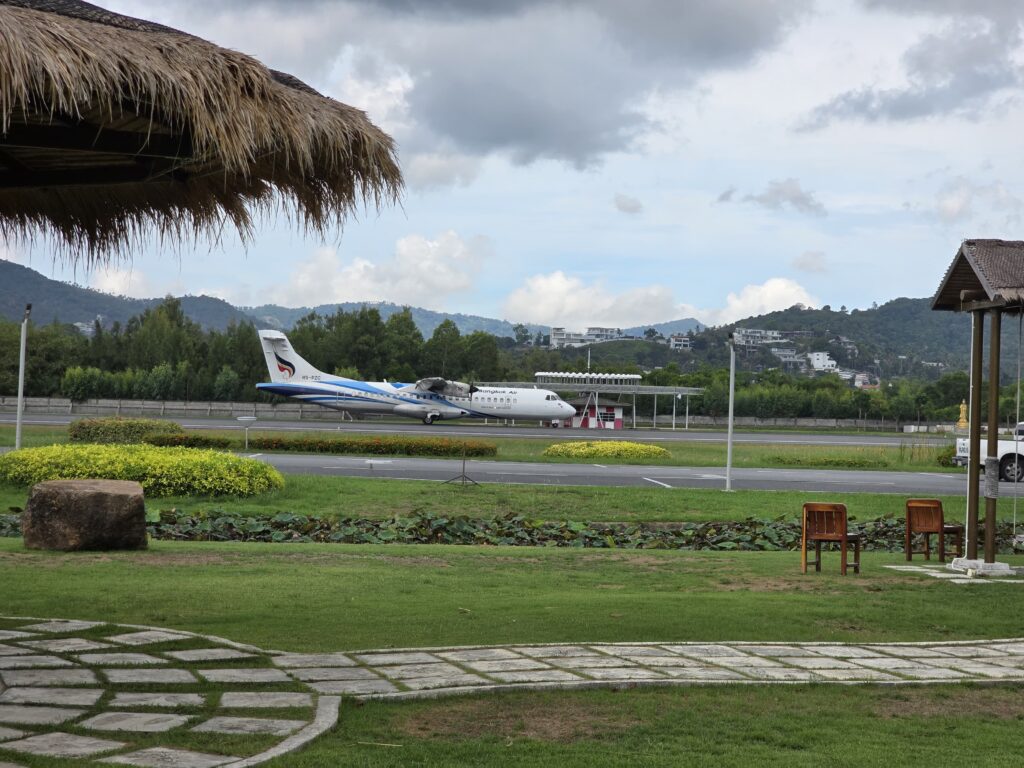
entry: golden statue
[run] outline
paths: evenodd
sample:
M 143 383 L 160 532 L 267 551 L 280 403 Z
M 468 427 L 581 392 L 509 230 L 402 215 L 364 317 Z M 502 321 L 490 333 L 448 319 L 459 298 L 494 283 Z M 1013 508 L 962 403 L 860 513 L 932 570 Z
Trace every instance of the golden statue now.
M 959 418 L 956 423 L 956 427 L 959 429 L 965 429 L 968 427 L 967 414 L 968 407 L 965 400 L 961 402 L 960 409 L 960 413 Z

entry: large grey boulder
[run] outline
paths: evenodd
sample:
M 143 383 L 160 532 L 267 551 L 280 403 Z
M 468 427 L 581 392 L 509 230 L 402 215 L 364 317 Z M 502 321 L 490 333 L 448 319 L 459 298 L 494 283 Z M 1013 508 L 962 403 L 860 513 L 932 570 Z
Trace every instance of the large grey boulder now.
M 139 483 L 131 481 L 89 479 L 85 480 L 61 480 L 42 482 L 33 487 L 22 517 L 22 529 L 25 546 L 29 548 L 67 551 L 84 550 L 145 549 L 147 542 L 143 488 Z

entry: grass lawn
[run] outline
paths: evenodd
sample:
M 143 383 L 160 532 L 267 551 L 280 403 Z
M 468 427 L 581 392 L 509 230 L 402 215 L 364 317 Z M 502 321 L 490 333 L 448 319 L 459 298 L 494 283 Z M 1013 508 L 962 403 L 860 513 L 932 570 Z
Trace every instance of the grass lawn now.
M 284 489 L 249 498 L 214 498 L 174 497 L 146 499 L 149 514 L 172 508 L 193 512 L 218 511 L 249 516 L 273 515 L 281 511 L 320 516 L 386 518 L 420 512 L 481 518 L 509 514 L 523 515 L 535 519 L 630 522 L 735 521 L 753 517 L 772 519 L 779 517 L 798 519 L 804 501 L 841 501 L 847 504 L 851 517 L 863 520 L 889 515 L 903 515 L 904 496 L 888 494 L 740 490 L 730 493 L 712 489 L 504 485 L 456 486 L 430 482 L 300 475 L 287 475 Z M 29 489 L 0 483 L 0 513 L 24 506 Z M 965 497 L 941 497 L 950 521 L 963 517 Z M 1000 517 L 1011 518 L 1013 502 L 1012 496 L 999 499 Z M 1024 497 L 1018 502 L 1019 516 L 1024 522 Z
M 883 564 L 902 562 L 902 555 L 865 554 L 863 575 L 838 576 L 837 554 L 827 558 L 824 573 L 800 575 L 797 553 L 728 553 L 417 546 L 197 544 L 154 542 L 148 552 L 68 553 L 26 552 L 18 539 L 1 539 L 0 572 L 4 614 L 113 620 L 191 630 L 293 651 L 529 642 L 739 640 L 913 641 L 1020 636 L 1021 589 L 1015 585 L 960 586 L 882 569 Z M 270 766 L 518 766 L 837 765 L 946 764 L 956 760 L 984 766 L 1005 765 L 1018 746 L 1024 710 L 1019 686 L 723 686 L 690 688 L 516 693 L 421 702 L 344 704 L 339 726 L 298 753 L 278 759 Z
M 967 588 L 882 569 L 881 564 L 903 562 L 902 554 L 866 553 L 863 576 L 839 577 L 837 553 L 827 557 L 823 574 L 801 576 L 798 552 L 723 553 L 638 550 L 287 544 L 206 544 L 153 541 L 150 551 L 135 553 L 42 553 L 23 550 L 20 539 L 1 539 L 0 582 L 4 584 L 4 614 L 111 620 L 182 628 L 288 650 L 309 651 L 405 646 L 582 641 L 721 640 L 826 640 L 835 641 L 938 640 L 1021 635 L 1020 608 L 1024 594 L 1017 585 L 993 584 Z
M 5 614 L 104 619 L 192 630 L 288 651 L 323 651 L 365 648 L 564 641 L 747 640 L 910 641 L 1020 636 L 1021 589 L 1013 585 L 960 586 L 885 570 L 881 565 L 903 561 L 900 555 L 866 554 L 863 576 L 839 577 L 835 554 L 821 574 L 800 575 L 797 553 L 700 553 L 417 546 L 190 544 L 156 542 L 146 552 L 61 554 L 25 551 L 18 539 L 0 539 L 0 576 Z M 844 765 L 941 764 L 1004 765 L 1018 749 L 1024 706 L 1019 686 L 721 686 L 621 691 L 524 692 L 420 702 L 344 704 L 339 725 L 300 752 L 278 759 L 270 766 L 510 766 Z

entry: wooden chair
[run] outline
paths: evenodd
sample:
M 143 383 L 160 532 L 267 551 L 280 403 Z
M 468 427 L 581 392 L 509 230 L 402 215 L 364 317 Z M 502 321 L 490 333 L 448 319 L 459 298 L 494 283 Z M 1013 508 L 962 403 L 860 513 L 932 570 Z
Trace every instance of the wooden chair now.
M 846 576 L 848 563 L 847 548 L 849 543 L 854 544 L 854 558 L 852 566 L 856 573 L 860 573 L 860 552 L 861 534 L 848 532 L 847 523 L 847 509 L 843 503 L 804 503 L 803 508 L 801 546 L 801 571 L 806 574 L 808 565 L 807 553 L 808 543 L 813 541 L 815 548 L 815 572 L 821 572 L 821 542 L 835 542 L 839 544 L 841 555 L 841 574 Z
M 907 499 L 906 505 L 905 553 L 907 561 L 911 561 L 913 553 L 912 540 L 914 534 L 924 534 L 924 549 L 917 552 L 923 552 L 926 560 L 930 559 L 930 536 L 935 533 L 938 537 L 937 554 L 940 562 L 945 562 L 945 536 L 954 536 L 957 557 L 963 557 L 964 524 L 944 524 L 944 515 L 941 501 L 936 499 Z

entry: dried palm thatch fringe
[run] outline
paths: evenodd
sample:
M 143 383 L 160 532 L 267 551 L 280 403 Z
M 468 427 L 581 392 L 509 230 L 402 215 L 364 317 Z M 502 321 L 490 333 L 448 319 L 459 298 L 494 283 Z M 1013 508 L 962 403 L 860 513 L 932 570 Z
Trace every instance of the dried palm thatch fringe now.
M 169 167 L 138 183 L 0 189 L 0 236 L 17 240 L 41 232 L 66 245 L 69 258 L 89 264 L 119 258 L 155 231 L 164 240 L 216 235 L 228 221 L 245 237 L 251 232 L 254 215 L 282 210 L 306 229 L 324 233 L 336 229 L 361 206 L 378 207 L 398 200 L 403 184 L 392 139 L 369 121 L 363 112 L 320 95 L 290 76 L 272 72 L 254 59 L 169 28 L 113 14 L 74 0 L 0 0 L 0 133 L 6 135 L 13 126 L 79 120 L 123 130 L 128 125 L 147 133 L 186 137 L 187 151 Z M 85 19 L 94 11 L 106 15 L 105 24 Z

